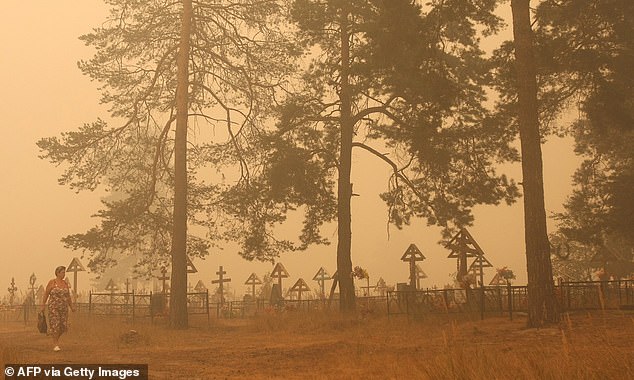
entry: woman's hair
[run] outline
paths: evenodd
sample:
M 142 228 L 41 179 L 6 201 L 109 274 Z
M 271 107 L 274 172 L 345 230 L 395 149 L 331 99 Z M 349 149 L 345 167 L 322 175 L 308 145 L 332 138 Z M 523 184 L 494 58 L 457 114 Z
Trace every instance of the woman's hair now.
M 55 275 L 56 275 L 60 272 L 64 270 L 65 272 L 66 267 L 64 266 L 58 266 L 55 270 Z

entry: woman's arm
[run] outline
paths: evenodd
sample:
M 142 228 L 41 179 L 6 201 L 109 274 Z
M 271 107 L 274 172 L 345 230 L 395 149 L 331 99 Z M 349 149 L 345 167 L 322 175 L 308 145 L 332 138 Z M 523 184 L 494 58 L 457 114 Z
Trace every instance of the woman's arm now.
M 43 310 L 45 309 L 47 300 L 49 296 L 50 291 L 52 287 L 52 284 L 53 280 L 50 280 L 48 284 L 47 285 L 46 289 L 42 298 L 42 301 L 41 310 Z

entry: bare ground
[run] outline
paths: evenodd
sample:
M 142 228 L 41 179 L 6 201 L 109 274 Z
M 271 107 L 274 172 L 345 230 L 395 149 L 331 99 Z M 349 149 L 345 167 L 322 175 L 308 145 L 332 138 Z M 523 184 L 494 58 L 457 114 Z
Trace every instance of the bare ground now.
M 370 315 L 343 318 L 336 314 L 314 314 L 292 313 L 260 316 L 252 319 L 211 320 L 191 318 L 189 330 L 170 330 L 160 322 L 152 326 L 146 321 L 128 322 L 111 318 L 99 318 L 73 315 L 70 331 L 61 338 L 62 352 L 53 352 L 51 338 L 37 332 L 34 324 L 0 321 L 0 346 L 4 363 L 52 363 L 97 364 L 120 363 L 149 364 L 149 379 L 357 379 L 587 379 L 621 379 L 634 378 L 634 315 L 620 312 L 598 312 L 567 315 L 559 325 L 544 329 L 524 329 L 525 318 L 489 317 L 482 322 L 475 316 L 462 316 L 458 319 L 443 315 L 411 321 L 403 317 L 388 319 L 384 316 Z M 133 328 L 138 334 L 129 334 Z

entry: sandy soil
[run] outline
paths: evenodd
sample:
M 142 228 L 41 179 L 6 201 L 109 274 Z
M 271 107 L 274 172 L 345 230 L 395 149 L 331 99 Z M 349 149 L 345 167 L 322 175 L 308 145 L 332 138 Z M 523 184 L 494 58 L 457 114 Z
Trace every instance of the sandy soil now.
M 598 344 L 606 349 L 607 367 L 615 360 L 607 357 L 616 355 L 626 362 L 619 372 L 606 372 L 606 379 L 621 373 L 634 373 L 634 355 L 630 347 L 634 338 L 634 316 L 621 314 L 582 314 L 566 317 L 560 326 L 540 330 L 524 329 L 525 320 L 520 317 L 511 322 L 506 317 L 490 317 L 483 321 L 463 317 L 459 321 L 442 318 L 415 320 L 377 316 L 343 318 L 339 316 L 281 315 L 242 320 L 190 320 L 191 327 L 184 331 L 170 330 L 160 323 L 153 325 L 143 321 L 132 324 L 124 321 L 73 316 L 70 330 L 61 340 L 62 351 L 53 353 L 51 338 L 37 332 L 33 324 L 0 321 L 0 344 L 4 363 L 70 363 L 83 364 L 130 363 L 149 364 L 150 379 L 230 379 L 239 378 L 258 379 L 281 378 L 288 379 L 337 378 L 432 378 L 437 377 L 458 378 L 455 366 L 472 366 L 475 359 L 478 364 L 463 378 L 487 378 L 486 369 L 500 365 L 495 358 L 506 357 L 508 362 L 502 368 L 518 366 L 507 375 L 498 369 L 496 378 L 511 378 L 513 372 L 519 374 L 514 378 L 531 378 L 533 363 L 553 359 L 553 366 L 557 366 L 558 356 L 585 358 Z M 592 379 L 596 373 L 584 367 L 594 365 L 589 362 L 553 372 L 586 374 Z M 133 328 L 137 333 L 128 333 Z

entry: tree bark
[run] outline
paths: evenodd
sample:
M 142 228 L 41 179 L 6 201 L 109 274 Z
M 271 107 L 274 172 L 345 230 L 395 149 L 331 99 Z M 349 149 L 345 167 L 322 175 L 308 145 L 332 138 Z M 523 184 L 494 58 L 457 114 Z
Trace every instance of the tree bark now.
M 189 105 L 188 99 L 189 75 L 188 69 L 192 14 L 192 0 L 183 0 L 183 8 L 179 47 L 177 59 L 176 122 L 174 158 L 174 199 L 173 222 L 171 291 L 170 296 L 170 324 L 171 328 L 184 329 L 188 327 L 187 298 L 187 191 L 187 137 Z
M 533 34 L 531 29 L 529 0 L 511 0 L 518 94 L 518 112 L 521 146 L 524 199 L 525 238 L 528 278 L 528 327 L 538 327 L 546 324 L 558 322 L 559 318 L 555 296 L 550 255 L 550 248 L 547 232 L 544 196 L 542 157 L 538 110 L 536 70 L 533 49 Z
M 351 90 L 349 80 L 349 65 L 350 53 L 348 12 L 344 4 L 341 11 L 341 84 L 339 96 L 341 104 L 340 125 L 340 154 L 338 166 L 338 234 L 337 257 L 337 266 L 340 294 L 340 311 L 345 312 L 354 311 L 356 305 L 354 287 L 352 276 L 351 245 L 351 203 L 352 187 L 351 180 L 353 128 L 353 123 L 351 113 Z

